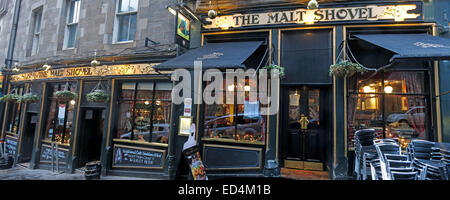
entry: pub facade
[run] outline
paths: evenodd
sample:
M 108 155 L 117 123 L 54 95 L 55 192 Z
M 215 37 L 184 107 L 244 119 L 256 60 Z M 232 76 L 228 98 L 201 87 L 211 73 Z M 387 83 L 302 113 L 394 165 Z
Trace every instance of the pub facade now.
M 424 2 L 420 1 L 319 1 L 319 8 L 306 8 L 307 2 L 292 2 L 273 5 L 262 0 L 258 6 L 248 4 L 238 8 L 221 1 L 211 6 L 207 1 L 186 1 L 185 4 L 169 5 L 164 12 L 170 25 L 166 27 L 175 38 L 168 41 L 177 44 L 177 51 L 140 54 L 91 56 L 81 61 L 55 61 L 55 67 L 48 69 L 32 68 L 50 61 L 32 64 L 18 72 L 8 73 L 7 93 L 30 93 L 39 95 L 39 101 L 31 103 L 5 102 L 2 123 L 2 138 L 6 140 L 16 163 L 29 163 L 30 168 L 52 169 L 57 161 L 60 169 L 72 174 L 90 161 L 100 161 L 103 176 L 110 175 L 134 176 L 167 179 L 185 179 L 189 173 L 183 155 L 183 146 L 189 136 L 181 133 L 181 119 L 188 116 L 196 126 L 195 137 L 206 173 L 210 179 L 223 177 L 260 176 L 272 177 L 283 176 L 286 169 L 326 172 L 329 179 L 347 179 L 353 175 L 353 134 L 359 129 L 374 128 L 378 138 L 422 139 L 448 143 L 450 136 L 445 121 L 449 116 L 448 97 L 443 94 L 448 90 L 445 77 L 450 73 L 447 61 L 450 57 L 448 49 L 448 22 L 437 17 L 445 7 L 450 8 L 445 1 Z M 222 88 L 213 93 L 232 95 L 234 101 L 212 104 L 204 102 L 203 93 L 191 88 L 186 91 L 193 100 L 190 114 L 185 117 L 185 103 L 173 103 L 174 90 L 181 81 L 170 78 L 176 69 L 185 69 L 192 78 L 189 82 L 192 88 L 207 89 L 214 82 L 202 75 L 211 68 L 224 77 L 232 70 L 254 70 L 256 75 L 268 66 L 284 67 L 284 76 L 278 78 L 270 77 L 266 88 L 272 98 L 269 105 L 259 97 L 251 100 L 248 90 L 261 90 L 258 82 L 248 77 L 221 84 Z M 342 78 L 330 73 L 330 66 L 343 60 L 357 62 L 365 68 L 365 72 Z M 109 96 L 104 102 L 92 102 L 86 96 L 96 90 L 102 90 Z M 63 102 L 56 95 L 56 91 L 72 91 L 77 97 Z M 222 10 L 217 17 L 209 18 L 206 12 L 213 7 Z M 275 106 L 279 112 L 267 114 L 261 111 L 270 106 Z M 195 70 L 194 61 L 202 61 L 202 70 Z M 100 60 L 100 65 L 92 64 L 91 60 Z M 143 15 L 138 8 L 138 23 Z M 180 30 L 181 25 L 188 29 L 189 33 Z M 178 21 L 183 17 L 187 27 Z M 143 36 L 141 32 L 141 41 L 150 42 Z M 139 0 L 139 6 L 147 4 Z M 243 103 L 236 101 L 242 96 Z

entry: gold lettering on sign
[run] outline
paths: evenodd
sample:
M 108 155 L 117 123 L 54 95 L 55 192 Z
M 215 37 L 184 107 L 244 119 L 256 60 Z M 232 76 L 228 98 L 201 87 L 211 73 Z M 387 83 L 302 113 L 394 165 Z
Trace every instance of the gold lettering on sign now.
M 413 4 L 408 4 L 404 5 L 382 5 L 384 6 L 371 5 L 360 7 L 325 8 L 309 10 L 310 9 L 300 9 L 284 11 L 260 13 L 250 13 L 218 16 L 214 19 L 206 18 L 212 23 L 203 27 L 209 29 L 216 28 L 227 29 L 231 27 L 235 27 L 259 25 L 268 25 L 292 23 L 303 24 L 312 24 L 316 22 L 347 21 L 366 21 L 387 20 L 402 21 L 406 19 L 416 19 L 422 15 L 421 11 L 417 10 L 417 5 Z
M 83 67 L 67 68 L 53 69 L 46 71 L 40 71 L 28 72 L 19 74 L 15 74 L 11 76 L 11 81 L 23 81 L 41 79 L 63 78 L 68 77 L 76 77 L 99 76 L 105 76 L 128 75 L 137 75 L 154 74 L 158 74 L 152 67 L 160 63 L 153 63 L 149 64 L 142 64 L 120 65 L 112 65 L 110 66 L 106 65 L 94 67 Z M 170 72 L 159 72 L 162 73 L 172 73 Z

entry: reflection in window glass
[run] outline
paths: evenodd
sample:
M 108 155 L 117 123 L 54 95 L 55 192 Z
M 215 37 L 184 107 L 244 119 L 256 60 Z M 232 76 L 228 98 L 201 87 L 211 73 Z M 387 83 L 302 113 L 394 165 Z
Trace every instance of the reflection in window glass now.
M 119 111 L 116 138 L 149 142 L 168 143 L 170 121 L 171 103 L 171 96 L 172 84 L 165 82 L 124 82 L 121 87 L 122 88 L 121 97 L 119 100 Z
M 48 106 L 46 128 L 45 135 L 45 139 L 50 141 L 54 141 L 63 144 L 69 144 L 71 139 L 73 116 L 74 105 L 69 102 L 63 103 L 59 103 L 53 95 L 54 92 L 66 90 L 66 88 L 73 92 L 77 92 L 76 83 L 69 83 L 67 86 L 66 83 L 53 83 L 49 85 L 49 95 L 47 104 Z
M 429 106 L 428 98 L 429 92 L 425 86 L 425 72 L 395 72 L 379 73 L 372 78 L 368 79 L 369 74 L 350 79 L 349 87 L 348 110 L 348 121 L 349 149 L 353 148 L 353 136 L 355 131 L 368 128 L 372 128 L 376 130 L 377 134 L 377 138 L 398 138 L 404 141 L 409 141 L 412 139 L 419 139 L 430 140 L 429 129 L 428 125 L 430 119 L 428 118 Z M 403 147 L 408 144 L 402 144 Z
M 9 110 L 8 113 L 6 131 L 11 134 L 18 134 L 19 130 L 19 126 L 21 117 L 22 107 L 22 103 L 20 103 L 16 101 L 17 102 L 11 102 L 7 105 L 9 105 L 10 112 Z M 23 95 L 24 91 L 24 87 L 23 85 L 21 86 L 15 86 L 11 87 L 13 88 L 10 93 L 16 93 L 19 95 Z
M 233 85 L 227 86 L 224 80 L 223 89 L 218 91 L 213 92 L 223 98 L 223 104 L 205 104 L 204 121 L 204 133 L 203 138 L 208 139 L 222 139 L 233 141 L 239 141 L 257 143 L 264 143 L 265 139 L 265 121 L 260 112 L 261 106 L 258 98 L 254 99 L 251 99 L 248 92 L 252 86 L 256 88 L 256 84 L 249 80 L 245 80 L 245 86 L 240 86 L 238 91 L 234 89 Z M 232 92 L 231 94 L 234 94 L 235 103 L 231 104 L 227 104 L 227 91 Z M 242 94 L 244 98 L 243 104 L 237 104 L 238 94 Z

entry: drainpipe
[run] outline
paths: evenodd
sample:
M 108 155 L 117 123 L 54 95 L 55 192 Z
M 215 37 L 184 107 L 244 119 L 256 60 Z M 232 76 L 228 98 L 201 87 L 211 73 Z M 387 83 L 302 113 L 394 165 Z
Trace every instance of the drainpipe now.
M 20 10 L 21 0 L 16 0 L 15 6 L 12 26 L 10 36 L 9 44 L 8 48 L 7 57 L 5 60 L 5 67 L 7 71 L 7 73 L 4 71 L 1 73 L 5 75 L 4 76 L 2 81 L 3 83 L 2 94 L 6 94 L 8 92 L 7 90 L 9 82 L 9 72 L 12 67 L 14 50 L 17 32 Z M 0 121 L 3 121 L 3 117 L 5 107 L 5 103 L 1 103 L 0 110 Z M 1 131 L 3 127 L 2 126 L 0 122 L 0 124 Z

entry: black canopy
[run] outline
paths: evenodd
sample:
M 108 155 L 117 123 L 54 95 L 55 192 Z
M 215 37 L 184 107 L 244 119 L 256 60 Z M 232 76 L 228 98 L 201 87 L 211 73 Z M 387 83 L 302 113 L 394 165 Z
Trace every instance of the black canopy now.
M 207 45 L 194 49 L 190 50 L 182 55 L 167 61 L 156 66 L 154 68 L 159 70 L 166 69 L 186 68 L 190 69 L 194 69 L 194 61 L 202 61 L 202 68 L 246 68 L 244 63 L 260 46 L 264 42 L 260 41 L 249 41 L 245 42 L 238 42 L 216 43 L 208 43 Z
M 386 49 L 395 53 L 391 60 L 413 59 L 416 60 L 450 60 L 450 39 L 423 34 L 370 34 L 365 35 L 354 35 L 358 38 L 380 47 Z

